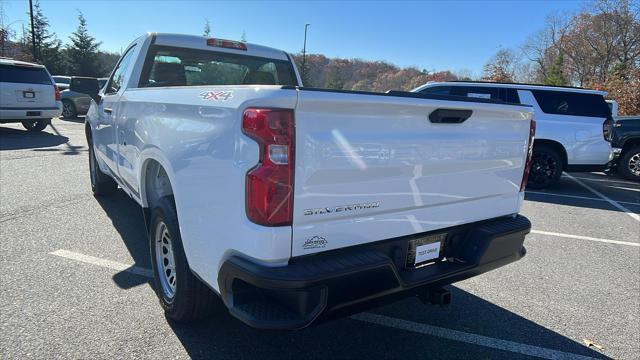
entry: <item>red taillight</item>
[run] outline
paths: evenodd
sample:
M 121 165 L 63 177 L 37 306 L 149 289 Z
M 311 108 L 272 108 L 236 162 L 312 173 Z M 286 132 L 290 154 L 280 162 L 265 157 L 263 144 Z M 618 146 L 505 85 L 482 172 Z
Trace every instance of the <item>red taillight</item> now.
M 611 140 L 612 132 L 614 121 L 611 119 L 606 119 L 603 123 L 603 136 L 605 140 L 605 141 L 610 142 Z
M 536 122 L 533 120 L 531 120 L 530 127 L 528 142 L 528 147 L 526 160 L 522 179 L 520 187 L 521 192 L 525 190 L 527 183 L 532 163 L 533 146 L 536 128 Z
M 56 101 L 60 101 L 61 99 L 61 95 L 60 90 L 57 85 L 56 87 L 54 84 L 55 94 L 55 99 Z
M 285 109 L 266 109 L 250 108 L 245 110 L 243 114 L 242 131 L 248 136 L 258 142 L 260 149 L 259 163 L 246 174 L 246 212 L 249 219 L 256 224 L 267 226 L 276 226 L 291 225 L 293 214 L 294 121 L 293 110 Z

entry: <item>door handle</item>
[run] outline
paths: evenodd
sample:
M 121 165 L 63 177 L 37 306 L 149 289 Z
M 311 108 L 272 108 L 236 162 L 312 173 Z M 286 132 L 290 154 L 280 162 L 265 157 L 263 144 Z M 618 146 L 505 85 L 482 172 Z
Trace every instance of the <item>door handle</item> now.
M 439 108 L 430 113 L 429 118 L 432 123 L 441 123 L 458 124 L 463 122 L 467 120 L 471 116 L 473 112 L 472 110 L 452 109 L 443 108 Z
M 113 110 L 110 108 L 103 108 L 104 113 L 111 114 Z

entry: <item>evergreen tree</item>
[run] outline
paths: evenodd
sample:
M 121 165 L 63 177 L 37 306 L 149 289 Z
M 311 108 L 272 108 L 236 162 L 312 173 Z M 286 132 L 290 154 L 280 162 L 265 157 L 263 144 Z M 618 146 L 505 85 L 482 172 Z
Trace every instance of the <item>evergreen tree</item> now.
M 311 56 L 307 55 L 305 56 L 306 60 L 303 61 L 302 51 L 293 57 L 297 67 L 300 76 L 304 87 L 313 87 L 312 77 L 311 60 Z
M 78 16 L 79 24 L 75 32 L 71 34 L 70 39 L 71 43 L 66 46 L 67 54 L 70 71 L 72 75 L 79 76 L 86 76 L 97 77 L 102 75 L 98 63 L 98 48 L 102 42 L 97 42 L 95 38 L 89 35 L 86 20 L 80 11 Z
M 544 79 L 544 85 L 553 85 L 562 86 L 567 85 L 567 82 L 563 72 L 564 64 L 564 57 L 562 51 L 553 62 L 546 77 Z
M 48 19 L 44 16 L 39 0 L 35 0 L 34 7 L 33 18 L 34 22 L 33 31 L 29 27 L 23 47 L 23 51 L 28 52 L 32 52 L 32 39 L 35 39 L 36 51 L 35 58 L 41 63 L 45 65 L 51 74 L 61 74 L 65 73 L 66 68 L 62 52 L 62 43 L 55 33 L 50 33 Z
M 332 89 L 343 89 L 344 85 L 344 80 L 341 69 L 339 64 L 334 64 L 330 69 L 327 75 L 325 84 L 325 88 Z

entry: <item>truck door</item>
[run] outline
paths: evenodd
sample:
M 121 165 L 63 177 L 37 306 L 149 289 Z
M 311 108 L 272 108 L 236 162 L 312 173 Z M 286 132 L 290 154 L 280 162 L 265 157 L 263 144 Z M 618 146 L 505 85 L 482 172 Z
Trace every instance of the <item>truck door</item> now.
M 119 153 L 116 141 L 116 121 L 118 113 L 119 101 L 124 90 L 124 76 L 132 57 L 131 47 L 123 56 L 118 63 L 103 91 L 102 98 L 97 107 L 98 119 L 94 132 L 97 154 L 109 168 L 113 175 L 118 175 L 117 165 L 119 160 Z

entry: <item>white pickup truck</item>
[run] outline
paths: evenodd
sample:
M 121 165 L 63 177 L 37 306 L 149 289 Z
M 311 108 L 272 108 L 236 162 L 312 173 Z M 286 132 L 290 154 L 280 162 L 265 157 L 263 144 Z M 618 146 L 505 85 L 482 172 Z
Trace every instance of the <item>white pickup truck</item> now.
M 447 304 L 450 295 L 441 287 L 516 261 L 526 254 L 522 243 L 532 224 L 520 214 L 535 128 L 530 107 L 486 99 L 470 99 L 403 92 L 375 93 L 304 88 L 291 57 L 283 51 L 246 43 L 173 34 L 147 34 L 135 40 L 126 50 L 106 85 L 94 98 L 86 119 L 91 183 L 95 195 L 108 195 L 120 187 L 144 208 L 157 295 L 168 316 L 180 322 L 207 316 L 218 294 L 232 315 L 255 328 L 296 329 L 324 319 L 401 297 L 419 295 L 424 301 Z

